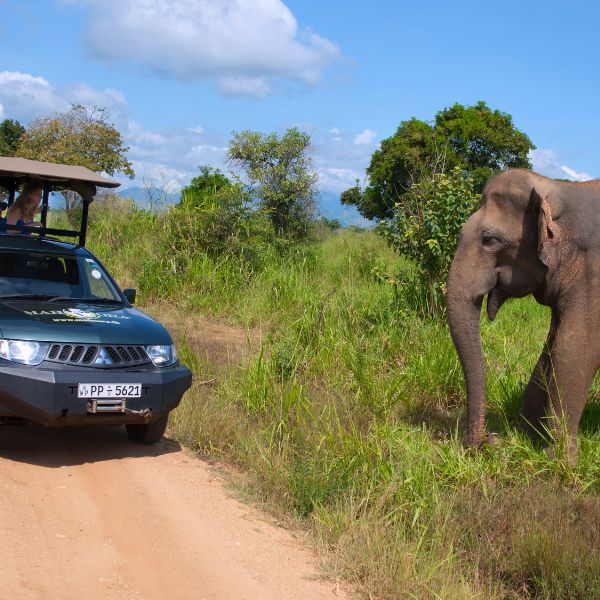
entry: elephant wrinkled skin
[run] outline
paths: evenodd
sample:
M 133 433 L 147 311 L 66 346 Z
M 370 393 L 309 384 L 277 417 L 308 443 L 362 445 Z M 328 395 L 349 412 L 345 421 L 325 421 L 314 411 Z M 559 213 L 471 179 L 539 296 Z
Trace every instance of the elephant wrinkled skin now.
M 555 181 L 529 171 L 512 169 L 498 174 L 489 181 L 484 189 L 480 208 L 465 223 L 448 278 L 447 306 L 449 326 L 464 372 L 467 395 L 468 443 L 478 447 L 484 440 L 485 382 L 480 330 L 480 313 L 484 296 L 488 294 L 487 313 L 492 321 L 505 299 L 533 294 L 537 302 L 551 307 L 551 325 L 543 350 L 524 393 L 523 416 L 531 428 L 540 431 L 549 428 L 556 438 L 565 434 L 571 462 L 576 459 L 576 438 L 579 422 L 596 370 L 600 363 L 600 180 L 580 183 Z

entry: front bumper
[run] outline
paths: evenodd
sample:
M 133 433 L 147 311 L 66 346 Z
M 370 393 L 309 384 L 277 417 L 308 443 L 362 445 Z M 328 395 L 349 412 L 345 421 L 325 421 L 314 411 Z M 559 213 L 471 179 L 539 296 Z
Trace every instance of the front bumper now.
M 184 393 L 191 385 L 192 376 L 190 370 L 184 366 L 130 370 L 78 368 L 74 369 L 16 366 L 1 364 L 0 369 L 0 416 L 19 417 L 44 425 L 56 427 L 75 424 L 135 424 L 152 422 L 178 405 Z M 140 398 L 127 398 L 126 409 L 146 414 L 124 413 L 88 414 L 88 399 L 78 398 L 78 383 L 104 383 L 116 384 L 142 383 L 142 393 Z

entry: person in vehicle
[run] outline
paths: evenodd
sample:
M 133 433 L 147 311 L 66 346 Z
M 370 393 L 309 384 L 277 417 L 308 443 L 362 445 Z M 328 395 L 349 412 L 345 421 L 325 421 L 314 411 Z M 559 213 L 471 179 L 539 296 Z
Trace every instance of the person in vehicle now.
M 13 225 L 40 226 L 41 223 L 35 221 L 35 216 L 40 210 L 40 203 L 43 192 L 43 186 L 38 182 L 33 181 L 25 183 L 19 196 L 12 205 L 8 208 L 6 216 L 6 224 Z M 6 232 L 12 234 L 19 234 L 19 231 L 15 230 Z

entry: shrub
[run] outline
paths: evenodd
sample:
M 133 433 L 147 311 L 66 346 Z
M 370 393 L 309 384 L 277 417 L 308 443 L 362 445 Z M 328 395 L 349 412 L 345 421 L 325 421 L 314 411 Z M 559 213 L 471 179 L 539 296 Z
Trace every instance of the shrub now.
M 402 201 L 395 204 L 392 217 L 381 222 L 378 228 L 390 245 L 401 254 L 413 260 L 417 268 L 416 277 L 405 283 L 425 292 L 426 300 L 425 313 L 438 314 L 444 309 L 445 283 L 463 224 L 476 208 L 479 198 L 473 191 L 473 180 L 459 169 L 454 169 L 450 173 L 433 174 L 420 180 L 412 185 L 410 190 L 402 197 Z

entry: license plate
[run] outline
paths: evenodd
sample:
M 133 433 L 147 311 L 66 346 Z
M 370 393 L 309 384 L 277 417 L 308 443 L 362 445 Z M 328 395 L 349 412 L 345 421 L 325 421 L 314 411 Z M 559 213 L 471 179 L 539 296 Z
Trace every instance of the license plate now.
M 107 398 L 137 398 L 141 397 L 142 383 L 129 384 L 93 383 L 80 383 L 78 386 L 78 398 L 92 398 L 96 399 Z

